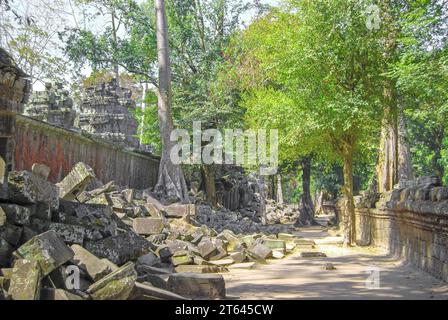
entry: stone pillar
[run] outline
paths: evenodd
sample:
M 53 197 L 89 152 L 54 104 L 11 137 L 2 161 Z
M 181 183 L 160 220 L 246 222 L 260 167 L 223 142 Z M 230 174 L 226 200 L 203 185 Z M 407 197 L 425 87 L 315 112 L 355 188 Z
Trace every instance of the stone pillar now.
M 0 199 L 6 198 L 7 173 L 12 170 L 14 163 L 14 152 L 15 144 L 14 140 L 15 124 L 15 115 L 23 112 L 23 105 L 27 102 L 31 85 L 27 75 L 16 66 L 12 58 L 4 49 L 0 48 L 0 176 Z

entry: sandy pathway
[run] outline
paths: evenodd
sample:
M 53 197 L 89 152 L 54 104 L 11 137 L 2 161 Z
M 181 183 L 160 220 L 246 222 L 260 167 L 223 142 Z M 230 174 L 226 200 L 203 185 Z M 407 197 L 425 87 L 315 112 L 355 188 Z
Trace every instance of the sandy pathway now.
M 370 248 L 344 248 L 336 244 L 318 245 L 318 250 L 327 253 L 327 258 L 301 258 L 299 253 L 293 254 L 282 260 L 272 261 L 265 265 L 261 265 L 251 270 L 233 270 L 228 273 L 224 274 L 228 295 L 245 299 L 448 299 L 448 285 L 413 267 L 388 257 L 381 251 Z M 328 237 L 325 233 L 318 231 L 306 231 L 299 234 L 319 242 L 332 242 L 333 239 Z M 379 288 L 370 288 L 365 284 L 371 269 L 379 270 Z M 332 263 L 337 270 L 324 270 L 323 266 L 327 263 Z

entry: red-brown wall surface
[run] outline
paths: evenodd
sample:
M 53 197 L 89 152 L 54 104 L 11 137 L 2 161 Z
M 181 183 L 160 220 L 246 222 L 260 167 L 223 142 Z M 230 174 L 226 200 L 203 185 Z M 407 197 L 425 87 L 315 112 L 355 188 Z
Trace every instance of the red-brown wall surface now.
M 84 162 L 93 168 L 99 180 L 105 183 L 114 180 L 116 184 L 138 189 L 152 187 L 156 184 L 159 160 L 155 157 L 145 153 L 138 153 L 88 135 L 50 125 L 46 123 L 22 116 L 17 116 L 15 136 L 16 147 L 14 159 L 14 170 L 30 170 L 34 163 L 45 164 L 51 168 L 49 180 L 54 183 L 61 181 L 64 176 L 68 174 L 73 166 L 78 162 Z

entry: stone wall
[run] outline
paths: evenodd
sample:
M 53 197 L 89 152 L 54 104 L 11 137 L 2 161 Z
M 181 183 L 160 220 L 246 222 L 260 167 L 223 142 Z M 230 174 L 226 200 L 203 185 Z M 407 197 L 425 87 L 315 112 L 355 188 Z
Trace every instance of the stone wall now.
M 29 102 L 26 106 L 24 111 L 24 115 L 58 126 L 63 127 L 68 129 L 73 127 L 74 121 L 77 113 L 72 109 L 73 105 L 73 101 L 69 96 L 69 92 L 63 89 L 62 84 L 58 83 L 54 84 L 50 83 L 46 83 L 44 91 L 34 91 Z
M 398 189 L 382 194 L 380 200 L 370 206 L 362 201 L 358 201 L 356 212 L 358 245 L 372 245 L 386 249 L 394 256 L 403 258 L 415 266 L 431 274 L 437 278 L 448 281 L 448 187 L 442 187 L 437 183 L 428 184 Z
M 93 168 L 98 179 L 105 183 L 114 180 L 117 185 L 128 186 L 132 188 L 143 189 L 154 186 L 156 182 L 159 162 L 158 158 L 147 153 L 136 152 L 126 148 L 85 133 L 81 133 L 61 128 L 33 119 L 23 116 L 17 116 L 15 138 L 18 147 L 15 152 L 15 170 L 31 170 L 33 163 L 42 163 L 51 168 L 49 179 L 52 183 L 59 182 L 64 176 L 68 174 L 74 165 L 79 162 L 84 162 Z
M 14 159 L 13 155 L 15 146 L 14 136 L 16 124 L 16 114 L 20 114 L 23 110 L 24 104 L 28 101 L 30 88 L 30 82 L 27 78 L 26 74 L 16 66 L 13 60 L 10 56 L 4 49 L 0 48 L 0 200 L 6 196 L 6 178 L 8 173 L 12 168 Z

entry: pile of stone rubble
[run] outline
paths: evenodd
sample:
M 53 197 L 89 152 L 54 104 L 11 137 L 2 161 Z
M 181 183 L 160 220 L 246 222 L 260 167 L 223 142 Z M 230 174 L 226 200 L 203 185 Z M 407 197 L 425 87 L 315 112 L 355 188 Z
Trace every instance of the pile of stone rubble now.
M 4 191 L 0 198 L 0 299 L 55 299 L 62 300 L 95 299 L 181 299 L 196 298 L 225 299 L 225 283 L 221 273 L 231 268 L 250 268 L 269 259 L 282 258 L 297 246 L 312 247 L 313 244 L 281 231 L 288 231 L 288 226 L 264 226 L 251 220 L 242 218 L 241 214 L 224 210 L 216 211 L 205 205 L 185 204 L 163 204 L 147 191 L 128 189 L 122 190 L 112 182 L 90 191 L 85 191 L 96 179 L 93 170 L 83 163 L 78 163 L 62 181 L 55 185 L 46 180 L 50 172 L 47 166 L 35 164 L 32 171 L 9 172 L 7 180 L 0 186 Z

